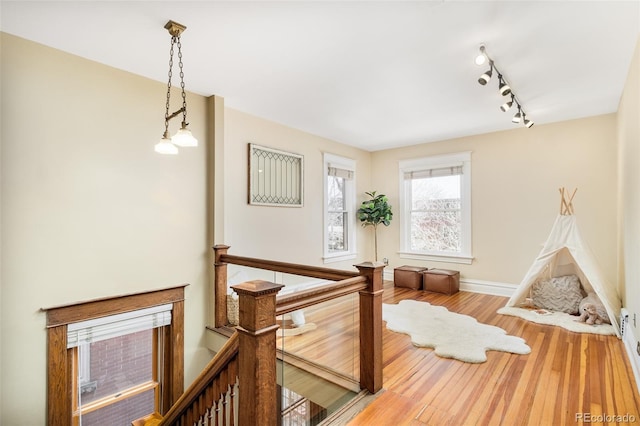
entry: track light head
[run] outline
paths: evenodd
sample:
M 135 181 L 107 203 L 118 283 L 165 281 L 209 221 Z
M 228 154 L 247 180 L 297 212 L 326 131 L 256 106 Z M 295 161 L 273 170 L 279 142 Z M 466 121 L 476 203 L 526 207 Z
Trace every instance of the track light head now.
M 482 74 L 478 80 L 478 83 L 482 85 L 486 85 L 490 80 L 492 76 L 493 66 L 492 62 L 490 62 L 490 68 L 486 72 Z
M 535 123 L 531 120 L 527 119 L 525 115 L 523 115 L 524 119 L 523 124 L 528 128 L 532 127 L 534 124 Z
M 500 95 L 505 96 L 509 95 L 511 93 L 511 89 L 509 85 L 503 80 L 502 75 L 499 75 L 499 91 Z
M 512 98 L 499 107 L 503 113 L 504 112 L 508 111 L 512 106 L 513 104 L 513 95 Z
M 513 116 L 512 121 L 514 123 L 520 123 L 521 119 L 522 119 L 521 108 L 519 104 L 518 105 L 518 112 Z

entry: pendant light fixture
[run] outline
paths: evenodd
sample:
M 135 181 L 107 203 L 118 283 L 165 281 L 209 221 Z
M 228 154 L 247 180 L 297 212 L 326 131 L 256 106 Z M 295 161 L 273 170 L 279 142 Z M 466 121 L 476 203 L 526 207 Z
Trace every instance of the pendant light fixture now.
M 170 20 L 165 24 L 164 28 L 167 29 L 171 37 L 170 53 L 167 90 L 165 109 L 165 127 L 162 139 L 155 146 L 155 151 L 162 154 L 178 154 L 178 146 L 183 147 L 195 147 L 198 143 L 197 139 L 192 135 L 188 127 L 187 116 L 187 108 L 182 57 L 180 36 L 186 28 L 185 26 Z M 178 54 L 178 65 L 179 71 L 182 102 L 182 107 L 173 113 L 169 114 L 172 81 L 174 48 L 177 44 Z M 182 113 L 182 122 L 180 128 L 172 138 L 169 133 L 169 121 Z
M 490 80 L 494 70 L 498 75 L 498 93 L 502 96 L 510 96 L 510 99 L 506 101 L 500 106 L 500 110 L 504 112 L 508 111 L 514 104 L 518 107 L 518 112 L 513 117 L 511 122 L 520 124 L 521 120 L 528 129 L 534 124 L 532 120 L 526 118 L 526 115 L 516 95 L 511 88 L 503 74 L 499 71 L 494 62 L 487 54 L 485 44 L 480 44 L 479 53 L 475 60 L 476 65 L 481 65 L 488 61 L 490 66 L 489 70 L 482 74 L 478 80 L 479 84 L 485 86 Z

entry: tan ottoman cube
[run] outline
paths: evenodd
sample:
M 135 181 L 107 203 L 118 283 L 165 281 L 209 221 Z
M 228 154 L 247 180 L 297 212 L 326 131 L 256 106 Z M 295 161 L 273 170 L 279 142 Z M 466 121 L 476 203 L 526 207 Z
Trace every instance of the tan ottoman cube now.
M 459 283 L 460 275 L 459 271 L 440 269 L 430 269 L 423 272 L 422 276 L 423 278 L 423 289 L 426 291 L 441 293 L 450 295 L 459 291 Z
M 398 287 L 402 287 L 409 288 L 417 290 L 422 288 L 423 283 L 422 272 L 428 269 L 424 267 L 419 267 L 405 265 L 394 269 L 394 286 Z

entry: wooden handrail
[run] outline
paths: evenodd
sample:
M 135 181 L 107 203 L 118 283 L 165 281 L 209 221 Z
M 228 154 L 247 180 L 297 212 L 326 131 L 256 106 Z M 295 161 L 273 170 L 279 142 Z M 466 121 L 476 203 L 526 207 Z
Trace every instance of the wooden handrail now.
M 261 269 L 298 275 L 316 278 L 336 281 L 359 276 L 358 272 L 341 270 L 314 266 L 291 263 L 247 257 L 226 254 L 222 254 L 218 257 L 220 262 L 233 264 Z
M 222 376 L 226 377 L 225 383 L 220 383 L 218 387 L 224 389 L 235 384 L 236 380 L 236 368 L 232 368 L 232 374 L 223 374 L 228 368 L 230 364 L 237 366 L 239 343 L 238 332 L 234 332 L 221 349 L 207 365 L 200 374 L 163 417 L 158 425 L 171 425 L 178 424 L 180 418 L 193 408 L 212 385 L 217 380 Z M 205 413 L 196 413 L 197 417 Z M 219 395 L 211 395 L 217 399 Z M 210 407 L 200 407 L 205 409 Z
M 280 296 L 276 298 L 276 316 L 278 316 L 343 296 L 367 289 L 367 279 L 361 275 L 356 277 L 350 278 L 320 286 L 295 292 Z

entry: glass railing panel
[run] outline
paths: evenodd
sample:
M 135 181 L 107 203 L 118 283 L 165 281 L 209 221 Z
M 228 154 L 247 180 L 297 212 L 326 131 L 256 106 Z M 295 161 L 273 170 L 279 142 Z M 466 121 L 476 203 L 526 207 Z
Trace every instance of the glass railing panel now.
M 277 383 L 281 398 L 282 425 L 316 425 L 342 407 L 359 393 L 359 294 L 355 293 L 279 316 L 275 319 L 280 326 L 276 334 L 277 364 Z M 227 272 L 229 290 L 228 296 L 237 298 L 230 286 L 253 280 L 263 280 L 285 285 L 278 296 L 321 286 L 332 281 L 229 264 Z M 229 318 L 234 316 L 230 311 Z
M 305 308 L 300 313 L 305 321 L 304 325 L 292 325 L 291 319 L 295 312 L 277 317 L 278 324 L 283 324 L 277 333 L 276 342 L 278 351 L 277 374 L 279 389 L 281 393 L 282 425 L 316 425 L 341 408 L 358 394 L 359 386 L 357 381 L 358 369 L 359 340 L 357 326 L 357 298 L 350 294 L 332 301 Z

